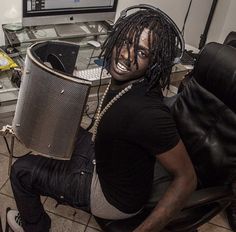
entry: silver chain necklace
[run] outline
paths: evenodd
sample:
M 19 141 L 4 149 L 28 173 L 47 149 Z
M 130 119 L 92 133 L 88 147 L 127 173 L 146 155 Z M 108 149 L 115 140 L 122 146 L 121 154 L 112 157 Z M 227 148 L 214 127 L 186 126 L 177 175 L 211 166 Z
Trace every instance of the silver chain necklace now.
M 95 141 L 98 126 L 102 118 L 109 108 L 119 99 L 132 88 L 132 84 L 128 85 L 125 89 L 121 90 L 118 94 L 111 99 L 103 109 L 101 112 L 101 110 L 104 100 L 107 94 L 110 87 L 110 84 L 109 84 L 105 91 L 103 96 L 99 105 L 98 111 L 96 115 L 96 118 L 94 126 L 94 130 L 92 138 L 92 141 Z

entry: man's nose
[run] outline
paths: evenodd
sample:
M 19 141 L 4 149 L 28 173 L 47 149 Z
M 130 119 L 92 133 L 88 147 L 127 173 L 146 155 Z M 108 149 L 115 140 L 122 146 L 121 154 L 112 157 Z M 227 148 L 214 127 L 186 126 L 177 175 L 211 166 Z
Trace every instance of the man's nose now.
M 131 64 L 133 62 L 134 58 L 134 50 L 133 46 L 128 48 L 127 46 L 126 46 L 122 48 L 120 54 L 122 58 L 126 60 L 130 60 Z M 130 56 L 129 58 L 129 54 L 130 52 Z

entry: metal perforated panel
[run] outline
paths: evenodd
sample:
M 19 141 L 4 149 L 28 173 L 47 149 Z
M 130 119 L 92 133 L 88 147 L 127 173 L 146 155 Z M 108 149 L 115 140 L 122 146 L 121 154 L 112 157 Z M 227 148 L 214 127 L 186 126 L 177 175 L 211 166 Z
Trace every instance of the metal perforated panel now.
M 68 79 L 61 77 L 60 73 L 54 72 L 48 72 L 48 68 L 40 66 L 27 54 L 24 72 L 15 114 L 13 122 L 13 129 L 18 139 L 28 148 L 44 154 L 58 158 L 69 159 L 73 150 L 74 143 L 80 124 L 89 89 L 89 84 L 79 83 L 78 80 L 72 78 Z

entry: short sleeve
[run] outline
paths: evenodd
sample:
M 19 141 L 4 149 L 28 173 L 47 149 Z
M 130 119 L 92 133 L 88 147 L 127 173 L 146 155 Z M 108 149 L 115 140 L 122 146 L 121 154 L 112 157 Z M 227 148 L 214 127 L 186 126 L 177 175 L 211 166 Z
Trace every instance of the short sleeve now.
M 180 139 L 179 135 L 177 131 L 176 125 L 170 113 L 168 108 L 164 106 L 159 107 L 155 106 L 150 108 L 145 108 L 137 114 L 132 121 L 127 131 L 129 134 L 129 136 L 133 141 L 149 151 L 153 155 L 157 155 L 167 151 L 171 149 L 176 146 Z

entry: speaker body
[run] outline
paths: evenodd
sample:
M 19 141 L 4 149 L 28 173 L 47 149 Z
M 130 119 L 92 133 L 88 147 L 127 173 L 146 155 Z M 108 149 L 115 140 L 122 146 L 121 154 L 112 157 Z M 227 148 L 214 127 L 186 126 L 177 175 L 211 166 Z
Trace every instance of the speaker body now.
M 45 155 L 60 159 L 70 159 L 74 146 L 75 141 L 78 133 L 84 109 L 87 99 L 91 83 L 85 80 L 77 78 L 72 76 L 74 66 L 79 49 L 78 45 L 59 41 L 55 42 L 49 42 L 39 43 L 34 45 L 28 49 L 25 64 L 15 115 L 13 121 L 13 130 L 17 138 L 28 148 Z M 48 57 L 56 57 L 56 61 L 49 62 Z M 57 66 L 56 69 L 64 68 L 64 70 L 57 70 L 51 66 Z M 62 51 L 58 51 L 58 47 L 63 47 Z M 67 61 L 68 65 L 63 62 L 63 60 Z M 63 55 L 63 49 L 65 52 Z

